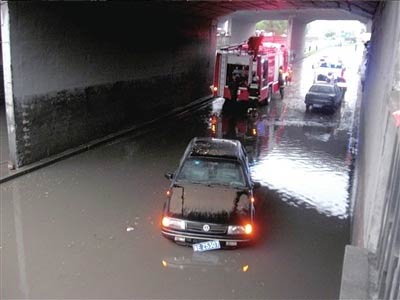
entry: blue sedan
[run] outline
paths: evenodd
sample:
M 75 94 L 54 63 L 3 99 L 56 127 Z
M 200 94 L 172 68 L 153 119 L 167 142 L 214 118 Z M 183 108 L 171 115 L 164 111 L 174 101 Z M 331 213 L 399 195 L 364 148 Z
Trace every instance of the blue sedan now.
M 310 107 L 315 108 L 326 108 L 334 110 L 340 106 L 342 101 L 343 95 L 343 90 L 335 84 L 325 83 L 314 83 L 310 88 L 305 97 L 306 110 L 309 111 Z

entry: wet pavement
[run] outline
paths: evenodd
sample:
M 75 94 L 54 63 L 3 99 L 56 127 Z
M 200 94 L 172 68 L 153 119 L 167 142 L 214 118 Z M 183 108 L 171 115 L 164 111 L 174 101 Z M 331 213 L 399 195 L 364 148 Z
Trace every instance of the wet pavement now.
M 347 62 L 349 85 L 342 107 L 333 114 L 322 111 L 305 112 L 304 96 L 312 81 L 311 65 L 317 57 L 310 57 L 295 67 L 294 83 L 286 88 L 284 100 L 273 99 L 270 105 L 259 108 L 254 118 L 244 119 L 224 113 L 221 109 L 223 103 L 218 100 L 194 112 L 189 112 L 148 130 L 142 135 L 128 136 L 1 184 L 1 279 L 0 298 L 13 298 L 82 299 L 86 298 L 205 299 L 333 299 L 339 296 L 344 247 L 349 241 L 349 197 L 352 156 L 350 150 L 358 88 L 357 62 L 353 48 L 347 49 L 354 60 Z M 163 174 L 175 169 L 187 144 L 192 137 L 208 135 L 237 137 L 242 140 L 252 157 L 251 171 L 254 178 L 263 184 L 256 194 L 259 240 L 254 246 L 233 250 L 216 250 L 195 254 L 191 248 L 176 245 L 160 235 L 161 210 L 168 183 Z

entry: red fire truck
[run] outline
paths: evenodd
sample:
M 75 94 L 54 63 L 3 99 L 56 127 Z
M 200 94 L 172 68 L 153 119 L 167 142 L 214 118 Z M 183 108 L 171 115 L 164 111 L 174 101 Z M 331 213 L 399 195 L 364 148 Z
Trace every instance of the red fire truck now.
M 269 104 L 273 93 L 279 92 L 278 76 L 279 74 L 279 67 L 282 66 L 285 73 L 288 67 L 288 51 L 284 44 L 266 42 L 262 36 L 255 36 L 250 38 L 247 43 L 224 47 L 217 51 L 215 64 L 214 77 L 214 82 L 211 87 L 213 92 L 214 97 L 222 97 L 233 102 L 245 102 L 249 104 Z

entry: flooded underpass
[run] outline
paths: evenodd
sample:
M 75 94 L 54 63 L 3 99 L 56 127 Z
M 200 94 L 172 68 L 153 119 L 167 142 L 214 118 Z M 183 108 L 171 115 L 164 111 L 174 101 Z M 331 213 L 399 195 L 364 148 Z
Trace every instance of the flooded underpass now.
M 293 84 L 286 87 L 284 100 L 274 98 L 270 104 L 259 108 L 251 118 L 232 116 L 222 111 L 223 101 L 217 99 L 203 108 L 150 128 L 145 134 L 138 133 L 56 163 L 1 185 L 1 298 L 78 298 L 215 299 L 337 299 L 339 294 L 344 248 L 349 242 L 349 199 L 352 160 L 351 145 L 353 141 L 355 110 L 358 91 L 358 61 L 348 62 L 348 89 L 341 107 L 334 113 L 313 110 L 306 112 L 303 98 L 312 81 L 312 65 L 318 57 L 313 56 L 296 65 Z M 209 135 L 235 137 L 243 141 L 252 158 L 251 169 L 253 178 L 262 184 L 256 196 L 257 217 L 260 235 L 258 242 L 254 246 L 232 250 L 215 250 L 201 253 L 193 252 L 192 248 L 177 245 L 162 237 L 160 231 L 162 205 L 169 182 L 164 178 L 164 173 L 174 171 L 187 144 L 192 137 Z M 341 51 L 350 51 L 354 56 L 354 48 L 342 47 Z

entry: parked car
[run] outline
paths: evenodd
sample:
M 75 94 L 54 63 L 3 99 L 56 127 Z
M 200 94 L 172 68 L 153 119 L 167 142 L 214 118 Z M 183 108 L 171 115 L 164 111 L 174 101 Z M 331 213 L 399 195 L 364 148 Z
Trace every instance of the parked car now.
M 166 178 L 171 180 L 164 205 L 161 231 L 163 235 L 179 244 L 189 245 L 204 242 L 208 242 L 212 248 L 216 240 L 222 248 L 236 246 L 254 241 L 255 235 L 255 201 L 253 192 L 260 184 L 251 180 L 247 153 L 240 141 L 235 140 L 205 137 L 195 137 L 188 144 L 175 173 L 165 173 Z
M 338 76 L 335 74 L 331 72 L 325 73 L 319 73 L 315 72 L 313 83 L 327 83 L 336 84 L 342 91 L 343 97 L 347 89 L 347 84 L 346 79 L 342 76 Z
M 315 108 L 329 108 L 333 110 L 340 106 L 342 101 L 343 95 L 343 91 L 336 84 L 324 83 L 314 83 L 310 88 L 305 97 L 306 110 L 309 110 L 310 107 Z
M 332 73 L 337 77 L 343 77 L 346 70 L 346 68 L 342 60 L 338 58 L 334 59 L 333 58 L 329 59 L 323 58 L 316 64 L 316 66 L 313 65 L 313 69 L 315 69 L 315 73 L 327 75 L 330 71 Z

